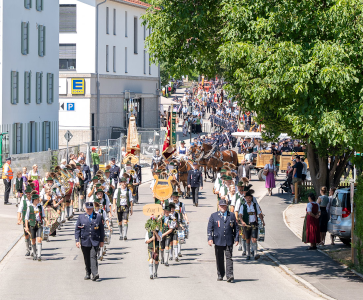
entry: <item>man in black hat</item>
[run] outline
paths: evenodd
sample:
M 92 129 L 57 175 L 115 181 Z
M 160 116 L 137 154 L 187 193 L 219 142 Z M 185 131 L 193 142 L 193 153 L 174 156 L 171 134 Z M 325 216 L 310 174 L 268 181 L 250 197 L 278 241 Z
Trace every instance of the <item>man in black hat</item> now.
M 215 252 L 217 268 L 218 281 L 222 281 L 224 276 L 227 275 L 227 282 L 234 282 L 233 267 L 233 262 L 232 258 L 233 254 L 233 244 L 238 245 L 239 234 L 239 230 L 237 222 L 235 215 L 227 210 L 228 206 L 226 200 L 219 200 L 219 211 L 212 214 L 209 219 L 208 227 L 207 231 L 208 235 L 208 242 L 209 246 L 215 245 Z M 224 262 L 224 255 L 226 258 L 226 267 L 225 269 Z
M 105 237 L 104 226 L 102 220 L 102 216 L 99 214 L 94 212 L 94 206 L 93 202 L 86 202 L 85 206 L 86 208 L 86 213 L 79 216 L 75 227 L 75 235 L 76 245 L 79 249 L 81 247 L 83 253 L 86 270 L 86 276 L 83 278 L 86 280 L 90 279 L 91 272 L 93 276 L 91 280 L 95 281 L 99 279 L 98 268 L 97 255 L 99 247 L 103 248 L 104 242 L 104 235 Z
M 189 189 L 190 187 L 192 191 L 193 203 L 194 206 L 198 206 L 198 199 L 199 187 L 202 191 L 203 187 L 203 181 L 202 172 L 199 171 L 197 162 L 194 162 L 193 165 L 193 170 L 188 171 L 188 177 L 187 182 Z

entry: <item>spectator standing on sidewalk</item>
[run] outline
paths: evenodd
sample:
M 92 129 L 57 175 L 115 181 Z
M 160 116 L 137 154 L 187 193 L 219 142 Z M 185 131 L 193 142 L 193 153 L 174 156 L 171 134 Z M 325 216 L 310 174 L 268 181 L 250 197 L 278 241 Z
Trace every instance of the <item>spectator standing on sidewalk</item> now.
M 327 207 L 328 217 L 330 220 L 330 207 L 331 207 L 334 196 L 336 189 L 335 187 L 331 187 L 329 191 L 329 205 Z M 330 234 L 331 241 L 331 245 L 335 245 L 334 240 L 335 240 L 335 236 L 332 234 Z
M 96 176 L 96 174 L 99 169 L 100 159 L 99 157 L 102 156 L 102 152 L 100 147 L 97 153 L 96 150 L 96 148 L 94 147 L 93 146 L 91 155 L 93 167 L 93 175 Z
M 273 195 L 272 194 L 272 189 L 275 188 L 275 177 L 276 173 L 275 171 L 275 167 L 273 163 L 273 159 L 270 159 L 269 164 L 266 164 L 263 171 L 266 177 L 265 182 L 265 186 L 268 190 L 269 196 Z
M 319 220 L 320 234 L 320 236 L 321 240 L 320 245 L 324 245 L 325 244 L 325 240 L 329 218 L 328 212 L 327 210 L 327 206 L 329 206 L 330 199 L 329 198 L 326 194 L 327 194 L 327 187 L 323 186 L 320 191 L 320 195 L 318 198 L 317 203 L 319 204 L 321 213 Z
M 10 157 L 6 159 L 6 162 L 3 166 L 2 173 L 2 177 L 5 188 L 4 199 L 4 204 L 7 205 L 11 205 L 11 203 L 9 203 L 9 198 L 11 187 L 11 182 L 13 178 L 13 173 L 11 167 L 10 168 L 11 163 L 11 159 Z
M 291 189 L 292 189 L 292 194 L 295 194 L 295 188 L 294 186 L 296 182 L 300 183 L 302 180 L 302 172 L 304 167 L 300 160 L 300 156 L 297 155 L 295 159 L 296 159 L 296 163 L 295 164 L 292 168 L 293 168 L 293 177 Z
M 303 156 L 301 159 L 301 163 L 303 164 L 302 177 L 302 181 L 305 181 L 307 176 L 307 171 L 308 167 L 306 162 L 305 164 L 305 159 Z
M 321 242 L 320 237 L 319 221 L 320 211 L 319 204 L 316 203 L 316 198 L 314 193 L 310 193 L 308 197 L 309 203 L 307 204 L 306 213 L 302 235 L 302 241 L 305 243 L 309 243 L 312 245 L 306 250 L 315 250 L 317 249 L 316 245 Z

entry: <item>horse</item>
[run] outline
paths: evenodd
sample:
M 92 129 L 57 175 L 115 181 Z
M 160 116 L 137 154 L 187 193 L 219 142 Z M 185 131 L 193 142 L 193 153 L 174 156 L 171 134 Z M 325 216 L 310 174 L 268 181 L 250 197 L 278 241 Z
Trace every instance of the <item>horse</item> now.
M 184 160 L 186 159 L 182 158 L 179 163 L 178 173 L 179 183 L 180 181 L 183 185 L 184 189 L 183 198 L 192 196 L 191 195 L 190 192 L 190 188 L 189 188 L 187 183 L 188 177 L 188 171 L 192 170 L 192 163 L 188 160 Z

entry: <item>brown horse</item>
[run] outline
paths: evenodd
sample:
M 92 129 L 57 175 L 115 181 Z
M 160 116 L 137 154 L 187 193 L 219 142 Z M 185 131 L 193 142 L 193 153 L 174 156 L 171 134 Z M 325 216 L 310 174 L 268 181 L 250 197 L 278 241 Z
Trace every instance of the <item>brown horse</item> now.
M 186 160 L 183 158 L 182 158 L 179 163 L 178 173 L 179 181 L 180 182 L 183 184 L 184 190 L 183 198 L 188 197 L 190 197 L 190 188 L 189 188 L 187 183 L 188 177 L 188 171 L 192 170 L 192 163 L 190 160 Z

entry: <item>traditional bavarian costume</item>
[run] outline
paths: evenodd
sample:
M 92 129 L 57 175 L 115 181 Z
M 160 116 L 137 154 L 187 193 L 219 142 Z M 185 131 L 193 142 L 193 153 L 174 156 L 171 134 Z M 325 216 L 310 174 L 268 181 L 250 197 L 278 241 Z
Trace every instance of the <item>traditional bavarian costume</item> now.
M 163 264 L 165 260 L 165 266 L 169 266 L 168 260 L 169 256 L 169 247 L 172 237 L 172 233 L 175 226 L 176 225 L 171 218 L 169 214 L 169 216 L 164 215 L 162 218 L 162 234 L 165 236 L 162 238 L 161 245 L 161 263 Z M 170 213 L 171 209 L 170 206 L 166 205 L 164 209 L 164 211 L 169 211 Z M 164 255 L 164 251 L 165 253 L 165 258 Z M 170 232 L 167 234 L 165 233 Z
M 260 206 L 252 201 L 249 205 L 247 202 L 243 204 L 240 208 L 239 214 L 242 215 L 243 222 L 247 225 L 243 226 L 243 230 L 245 237 L 247 241 L 246 247 L 247 249 L 247 260 L 249 260 L 251 255 L 250 250 L 250 243 L 247 242 L 252 238 L 253 238 L 257 239 L 258 235 L 258 218 L 257 216 L 261 214 Z M 259 255 L 257 253 L 257 242 L 253 243 L 252 244 L 252 250 L 254 253 L 255 259 L 259 259 Z M 253 196 L 250 193 L 249 196 Z
M 94 212 L 101 215 L 102 219 L 102 223 L 105 225 L 106 224 L 109 229 L 109 220 L 105 209 L 102 208 L 101 200 L 104 198 L 100 199 L 96 197 L 94 200 L 94 204 L 98 203 L 100 205 L 94 205 Z M 101 260 L 102 260 L 106 252 L 106 247 L 105 245 L 101 248 L 100 246 L 99 248 L 98 255 L 98 259 Z M 97 193 L 102 192 L 104 195 L 104 191 L 102 189 L 98 189 L 97 192 Z
M 172 232 L 172 236 L 171 240 L 173 251 L 171 251 L 170 252 L 170 260 L 174 259 L 173 258 L 173 252 L 174 252 L 174 257 L 177 262 L 179 261 L 178 256 L 178 230 L 180 226 L 180 215 L 179 213 L 175 211 L 175 204 L 173 203 L 169 203 L 169 205 L 172 211 L 170 215 L 171 220 L 175 223 L 175 226 L 173 231 Z
M 28 194 L 32 192 L 32 188 L 28 185 L 25 190 L 25 193 L 21 199 L 20 203 L 19 204 L 17 212 L 18 214 L 18 218 L 22 217 L 21 218 L 23 223 L 24 234 L 25 238 L 26 252 L 25 256 L 29 256 L 30 255 L 30 251 L 31 245 L 30 240 L 29 233 L 25 231 L 25 218 L 27 210 L 27 209 L 31 204 L 31 194 L 29 198 L 26 194 Z
M 131 191 L 126 187 L 127 188 L 122 189 L 120 185 L 115 191 L 113 196 L 114 202 L 115 203 L 116 201 L 117 214 L 119 225 L 120 240 L 125 239 L 123 240 L 127 240 L 128 221 L 130 208 L 132 207 L 133 203 L 133 199 Z M 126 178 L 121 178 L 121 182 L 126 182 Z
M 32 202 L 27 208 L 27 211 L 25 217 L 25 221 L 28 221 L 31 236 L 32 240 L 33 260 L 35 260 L 38 258 L 39 262 L 41 260 L 41 256 L 42 244 L 41 244 L 43 228 L 43 220 L 45 216 L 44 210 L 43 206 L 39 203 L 35 206 Z M 39 199 L 39 195 L 32 195 L 32 200 Z M 36 242 L 36 238 L 38 238 L 37 244 Z M 40 243 L 38 242 L 40 239 Z

